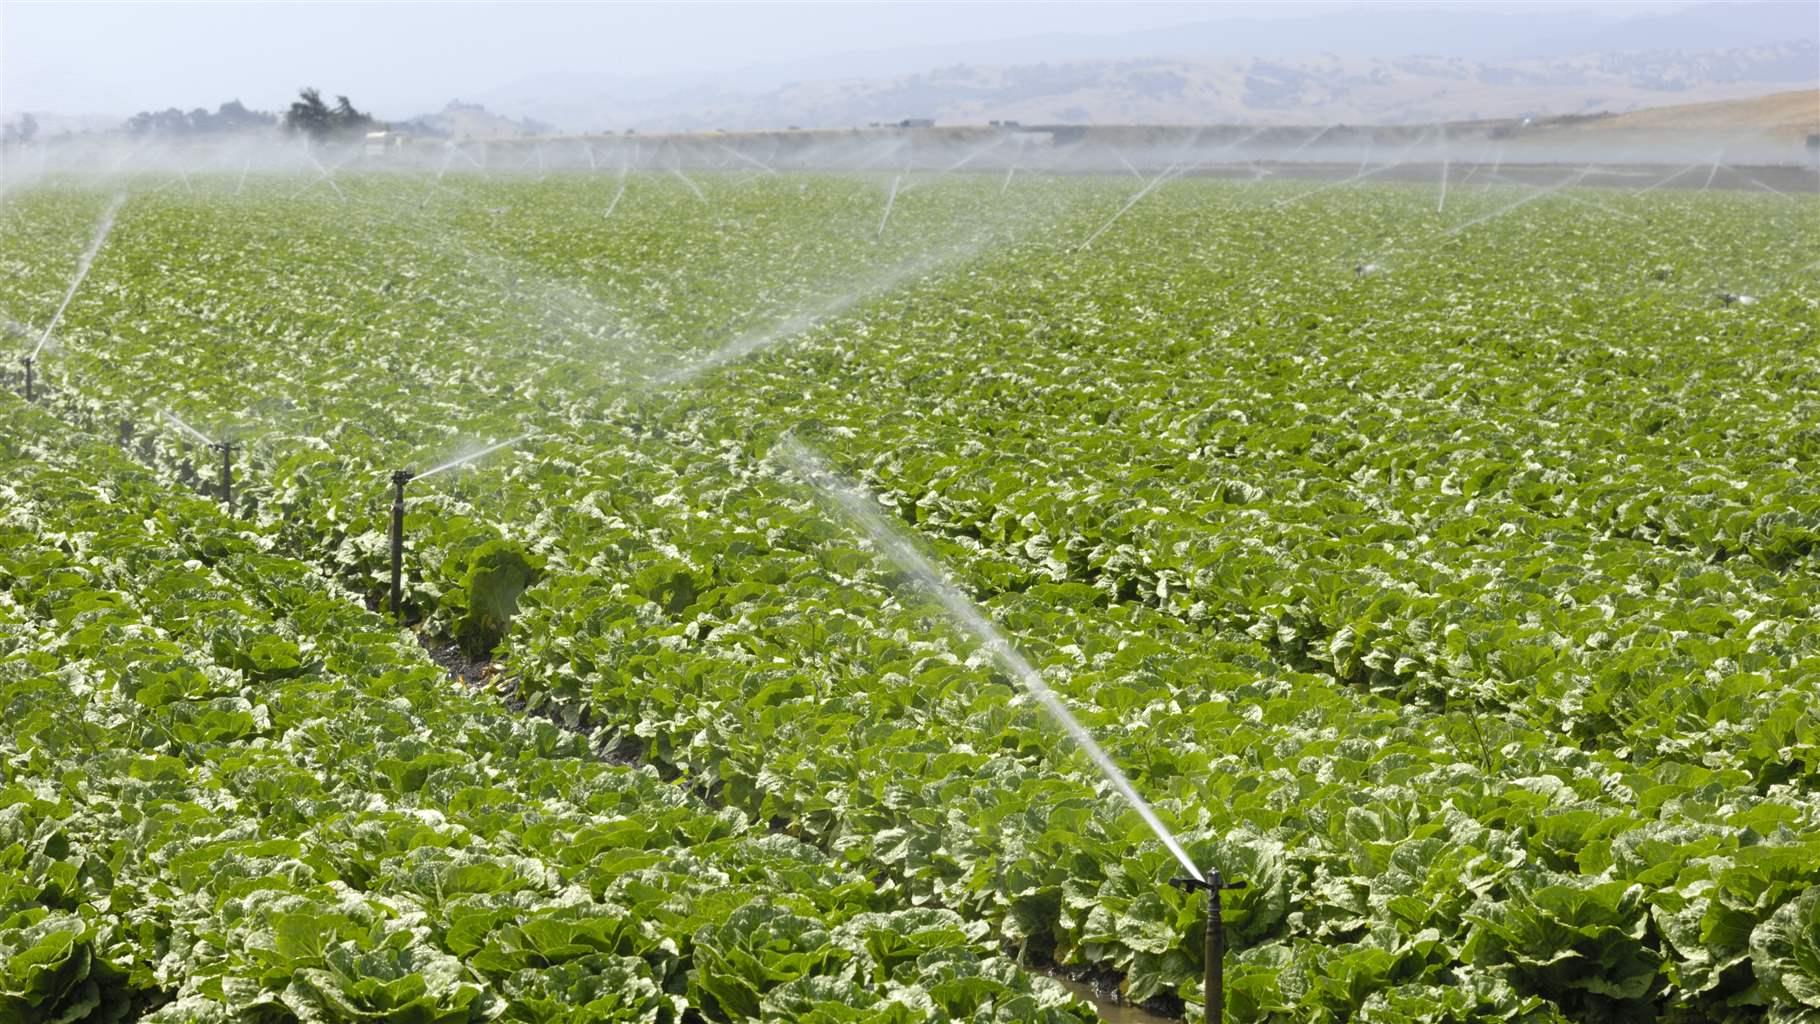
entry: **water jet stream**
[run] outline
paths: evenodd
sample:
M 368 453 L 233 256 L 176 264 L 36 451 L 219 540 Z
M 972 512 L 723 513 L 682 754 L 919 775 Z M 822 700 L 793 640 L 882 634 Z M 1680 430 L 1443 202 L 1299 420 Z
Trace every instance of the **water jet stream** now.
M 1087 248 L 1138 202 L 1167 179 L 1174 176 L 1179 165 L 1171 165 L 1129 198 L 1125 204 L 1107 221 L 1076 248 L 1077 252 Z
M 1004 143 L 1006 136 L 1001 136 L 976 148 L 935 173 L 931 178 L 905 185 L 901 191 L 908 192 L 911 188 L 925 186 L 934 182 L 959 169 L 980 156 L 996 148 Z
M 735 157 L 748 163 L 759 169 L 763 174 L 773 174 L 778 173 L 771 166 L 741 151 L 724 143 L 716 142 L 716 146 Z
M 997 138 L 977 148 L 950 164 L 939 172 L 937 177 L 945 175 L 961 168 L 980 156 L 1002 145 L 1007 137 L 1002 135 Z
M 58 325 L 78 289 L 85 279 L 97 255 L 109 236 L 117 214 L 126 198 L 123 192 L 115 195 L 104 212 L 92 241 L 79 259 L 75 276 L 59 307 L 39 338 L 29 358 L 35 360 Z
M 894 178 L 875 236 L 875 240 L 882 240 L 882 236 L 892 211 L 903 178 L 901 174 Z
M 603 220 L 610 218 L 626 191 L 628 179 L 624 166 L 622 164 L 622 170 L 619 180 L 619 186 L 612 200 L 603 215 Z
M 704 203 L 708 202 L 706 195 L 688 175 L 682 171 L 681 166 L 671 167 L 671 172 L 682 181 L 694 194 L 696 198 Z
M 1718 172 L 1725 152 L 1722 149 L 1715 157 L 1708 175 L 1705 181 L 1699 191 L 1704 193 L 1710 187 Z
M 1336 126 L 1331 124 L 1322 128 L 1316 133 L 1305 140 L 1291 150 L 1282 159 L 1286 160 L 1298 154 L 1312 145 L 1331 131 Z
M 800 313 L 774 326 L 743 335 L 689 364 L 650 378 L 649 385 L 656 387 L 666 387 L 686 383 L 714 369 L 804 334 L 831 318 L 842 314 L 860 303 L 887 293 L 904 282 L 975 251 L 975 246 L 964 246 L 909 261 L 811 310 Z
M 1790 194 L 1765 183 L 1758 179 L 1745 173 L 1733 165 L 1724 165 L 1724 169 L 1733 173 L 1754 187 L 1785 198 L 1790 198 Z
M 1489 213 L 1474 218 L 1434 236 L 1435 240 L 1451 237 L 1479 224 L 1495 219 L 1513 211 L 1520 207 L 1554 194 L 1577 183 L 1588 175 L 1592 169 L 1590 165 L 1565 179 L 1552 185 L 1541 188 L 1537 191 Z
M 210 447 L 214 446 L 215 442 L 195 428 L 186 423 L 169 410 L 161 410 L 161 415 L 185 433 L 203 445 Z
M 1574 203 L 1591 207 L 1613 215 L 1640 222 L 1643 218 L 1615 207 L 1580 196 L 1571 194 L 1563 194 L 1562 198 Z M 1528 183 L 1502 175 L 1492 175 L 1496 180 L 1525 188 L 1532 188 L 1537 187 Z
M 904 144 L 900 141 L 891 141 L 886 143 L 873 155 L 852 169 L 856 171 L 865 170 L 896 153 Z
M 1426 129 L 1424 134 L 1397 154 L 1397 159 L 1392 162 L 1358 173 L 1346 179 L 1327 183 L 1275 202 L 1273 208 L 1279 209 L 1324 192 L 1343 187 L 1364 179 L 1403 166 L 1403 157 L 1426 138 Z
M 886 559 L 911 576 L 938 600 L 953 621 L 980 642 L 985 651 L 1033 697 L 1091 760 L 1187 872 L 1198 882 L 1206 879 L 1174 835 L 1110 757 L 1044 681 L 1035 667 L 1015 649 L 979 608 L 876 510 L 874 500 L 836 475 L 818 455 L 788 435 L 777 446 L 783 457 L 801 478 L 837 504 L 855 524 L 859 525 Z
M 1642 195 L 1664 186 L 1698 168 L 1702 164 L 1694 163 L 1675 171 L 1651 184 L 1631 193 L 1635 195 Z
M 516 444 L 532 436 L 533 432 L 526 432 L 510 439 L 493 444 L 479 450 L 446 462 L 414 476 L 414 480 L 421 480 L 448 470 L 458 468 L 493 452 Z
M 1121 151 L 1108 145 L 1108 147 L 1119 161 L 1140 181 L 1145 181 L 1144 176 L 1126 157 Z
M 347 195 L 333 179 L 330 169 L 326 167 L 311 154 L 306 151 L 305 156 L 320 170 L 320 181 L 327 183 L 334 192 L 344 201 L 348 199 Z

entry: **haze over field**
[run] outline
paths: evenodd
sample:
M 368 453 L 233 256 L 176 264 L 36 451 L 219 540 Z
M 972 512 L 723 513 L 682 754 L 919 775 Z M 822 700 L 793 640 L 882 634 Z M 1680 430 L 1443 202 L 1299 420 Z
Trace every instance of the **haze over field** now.
M 347 7 L 174 5 L 81 7 L 11 2 L 0 5 L 0 117 L 31 111 L 46 131 L 108 127 L 140 110 L 209 106 L 236 97 L 254 109 L 280 110 L 304 83 L 347 94 L 388 122 L 439 112 L 457 97 L 518 121 L 508 131 L 678 130 L 840 127 L 913 117 L 974 123 L 997 119 L 1059 123 L 1391 123 L 1609 111 L 1743 97 L 1820 85 L 1820 6 L 1807 0 L 1748 3 L 1440 4 L 1082 4 L 1040 9 L 1016 4 L 826 6 L 466 5 L 443 12 L 411 4 Z M 169 61 L 173 52 L 207 59 Z

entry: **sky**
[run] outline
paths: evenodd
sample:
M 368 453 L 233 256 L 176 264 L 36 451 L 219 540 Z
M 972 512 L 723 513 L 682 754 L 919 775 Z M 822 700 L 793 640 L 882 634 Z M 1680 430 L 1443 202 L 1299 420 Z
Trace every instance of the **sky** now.
M 1087 35 L 1148 30 L 1227 17 L 1288 18 L 1359 6 L 1356 2 L 1205 3 L 1105 2 L 1049 3 L 528 3 L 52 3 L 0 0 L 0 112 L 34 111 L 123 116 L 145 109 L 208 107 L 236 98 L 255 109 L 282 110 L 305 85 L 352 97 L 358 106 L 389 118 L 438 110 L 450 99 L 475 97 L 522 80 L 563 73 L 647 78 L 763 64 L 801 64 L 804 79 L 814 77 L 816 55 L 889 48 L 935 48 L 1044 33 Z M 1681 4 L 1636 1 L 1566 4 L 1593 17 L 1671 9 Z M 1468 3 L 1398 3 L 1394 6 L 1462 10 Z M 1537 7 L 1480 1 L 1472 9 Z

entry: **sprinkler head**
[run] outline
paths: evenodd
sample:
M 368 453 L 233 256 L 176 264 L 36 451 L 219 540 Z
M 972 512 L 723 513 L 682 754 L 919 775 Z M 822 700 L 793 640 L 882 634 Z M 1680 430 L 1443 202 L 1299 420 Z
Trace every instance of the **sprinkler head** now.
M 1248 883 L 1243 881 L 1226 882 L 1216 868 L 1212 869 L 1206 879 L 1179 877 L 1170 880 L 1169 884 L 1186 892 L 1205 891 L 1210 893 L 1225 890 L 1236 890 L 1248 888 Z

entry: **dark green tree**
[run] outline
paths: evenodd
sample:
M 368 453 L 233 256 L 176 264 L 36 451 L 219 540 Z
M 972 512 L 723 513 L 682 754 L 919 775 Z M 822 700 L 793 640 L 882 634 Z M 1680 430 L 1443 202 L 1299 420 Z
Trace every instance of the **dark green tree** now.
M 354 108 L 346 95 L 340 95 L 333 114 L 338 132 L 344 134 L 363 133 L 375 129 L 376 121 L 370 116 Z
M 196 108 L 186 113 L 172 107 L 162 112 L 142 111 L 127 121 L 128 130 L 135 134 L 152 134 L 164 136 L 190 136 L 258 130 L 272 126 L 278 119 L 272 114 L 247 110 L 238 100 L 221 104 L 216 113 L 212 114 L 203 108 Z
M 300 90 L 300 99 L 292 103 L 284 118 L 284 126 L 287 131 L 303 134 L 315 141 L 325 140 L 333 134 L 334 124 L 334 111 L 322 100 L 319 90 L 307 87 Z
M 356 109 L 345 95 L 337 96 L 337 103 L 331 107 L 322 98 L 318 89 L 305 87 L 300 92 L 298 101 L 293 102 L 284 119 L 284 127 L 289 131 L 305 135 L 315 142 L 351 137 L 376 128 L 378 123 L 369 115 Z

